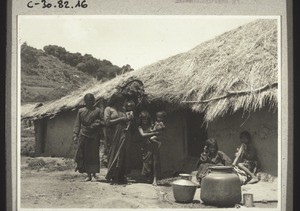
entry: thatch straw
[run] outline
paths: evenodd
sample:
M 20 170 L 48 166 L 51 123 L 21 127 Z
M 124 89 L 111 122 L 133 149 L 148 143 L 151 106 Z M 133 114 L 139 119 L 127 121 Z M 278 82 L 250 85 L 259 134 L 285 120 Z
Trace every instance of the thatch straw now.
M 188 52 L 179 54 L 132 72 L 117 77 L 104 83 L 94 85 L 86 91 L 79 90 L 54 102 L 50 102 L 38 108 L 30 110 L 22 110 L 22 118 L 41 118 L 45 116 L 51 116 L 63 111 L 76 108 L 82 104 L 84 94 L 89 92 L 94 94 L 97 99 L 106 99 L 110 97 L 114 91 L 115 87 L 131 76 L 135 76 L 144 82 L 146 92 L 149 96 L 151 100 L 168 102 L 173 106 L 189 108 L 197 112 L 205 112 L 205 119 L 208 123 L 218 116 L 222 116 L 229 112 L 234 112 L 240 109 L 250 111 L 254 111 L 268 105 L 276 110 L 277 106 L 277 86 L 271 86 L 277 83 L 278 66 L 277 55 L 277 20 L 265 19 L 252 22 L 236 29 L 225 33 L 213 39 L 203 43 Z M 236 94 L 215 100 L 209 101 L 209 99 L 216 98 L 227 94 L 229 92 L 244 93 L 242 94 Z M 205 103 L 184 103 L 184 101 L 208 101 Z M 266 87 L 261 90 L 256 90 L 262 87 Z

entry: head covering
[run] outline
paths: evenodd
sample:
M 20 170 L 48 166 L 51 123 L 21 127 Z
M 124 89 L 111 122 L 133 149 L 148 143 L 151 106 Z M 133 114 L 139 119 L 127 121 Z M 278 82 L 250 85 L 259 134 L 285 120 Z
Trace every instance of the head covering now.
M 125 99 L 130 99 L 134 101 L 136 106 L 139 106 L 143 101 L 147 101 L 146 94 L 145 95 L 144 85 L 142 81 L 137 78 L 137 77 L 134 76 L 129 78 L 121 84 L 116 87 L 119 93 L 121 93 L 127 98 Z

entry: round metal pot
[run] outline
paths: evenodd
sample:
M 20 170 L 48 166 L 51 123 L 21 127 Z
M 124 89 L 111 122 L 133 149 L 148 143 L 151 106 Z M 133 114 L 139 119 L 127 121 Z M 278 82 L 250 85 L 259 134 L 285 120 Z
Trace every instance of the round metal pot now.
M 177 180 L 172 183 L 173 194 L 176 201 L 176 202 L 187 203 L 192 202 L 195 194 L 196 188 L 197 190 L 197 185 L 191 181 L 192 177 L 190 174 L 180 174 L 181 179 Z
M 201 186 L 201 199 L 204 204 L 226 207 L 230 207 L 241 202 L 241 187 L 239 178 L 233 171 L 233 167 L 229 166 L 213 166 L 209 168 L 211 172 L 205 177 L 202 179 Z

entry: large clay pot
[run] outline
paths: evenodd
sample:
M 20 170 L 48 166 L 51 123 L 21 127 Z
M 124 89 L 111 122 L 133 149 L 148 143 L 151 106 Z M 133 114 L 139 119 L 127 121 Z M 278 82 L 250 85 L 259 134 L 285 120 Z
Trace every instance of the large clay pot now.
M 187 203 L 192 202 L 197 188 L 197 184 L 196 184 L 191 181 L 192 177 L 190 174 L 180 174 L 181 179 L 174 181 L 172 184 L 174 199 L 175 197 L 176 202 Z
M 241 187 L 239 178 L 233 171 L 233 167 L 229 166 L 213 166 L 209 167 L 210 171 L 211 171 L 207 176 L 202 179 L 201 186 L 201 199 L 204 204 L 224 207 L 228 207 L 233 206 L 241 202 Z

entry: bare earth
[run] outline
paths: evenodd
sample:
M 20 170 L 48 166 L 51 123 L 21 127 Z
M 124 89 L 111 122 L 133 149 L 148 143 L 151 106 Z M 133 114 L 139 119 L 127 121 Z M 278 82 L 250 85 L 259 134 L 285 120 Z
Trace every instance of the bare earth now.
M 66 170 L 54 170 L 50 171 L 46 169 L 34 170 L 28 168 L 28 157 L 22 157 L 21 164 L 21 207 L 24 208 L 206 208 L 210 208 L 200 203 L 200 188 L 197 189 L 193 203 L 185 204 L 176 203 L 173 197 L 172 192 L 171 181 L 175 179 L 173 178 L 160 181 L 160 185 L 156 187 L 146 183 L 136 182 L 137 176 L 139 172 L 134 170 L 129 185 L 111 185 L 104 180 L 106 169 L 101 169 L 101 173 L 97 175 L 100 179 L 96 182 L 84 182 L 84 175 L 77 173 L 70 169 Z M 266 190 L 262 191 L 262 185 L 256 184 L 256 188 L 258 188 L 259 192 L 263 192 L 268 195 L 266 199 L 273 200 L 274 196 L 276 198 L 276 186 L 272 185 Z M 277 202 L 262 203 L 261 201 L 254 204 L 258 207 L 276 208 Z M 251 186 L 243 186 L 243 190 L 253 191 L 255 199 L 256 193 Z M 55 165 L 61 165 L 56 163 Z

